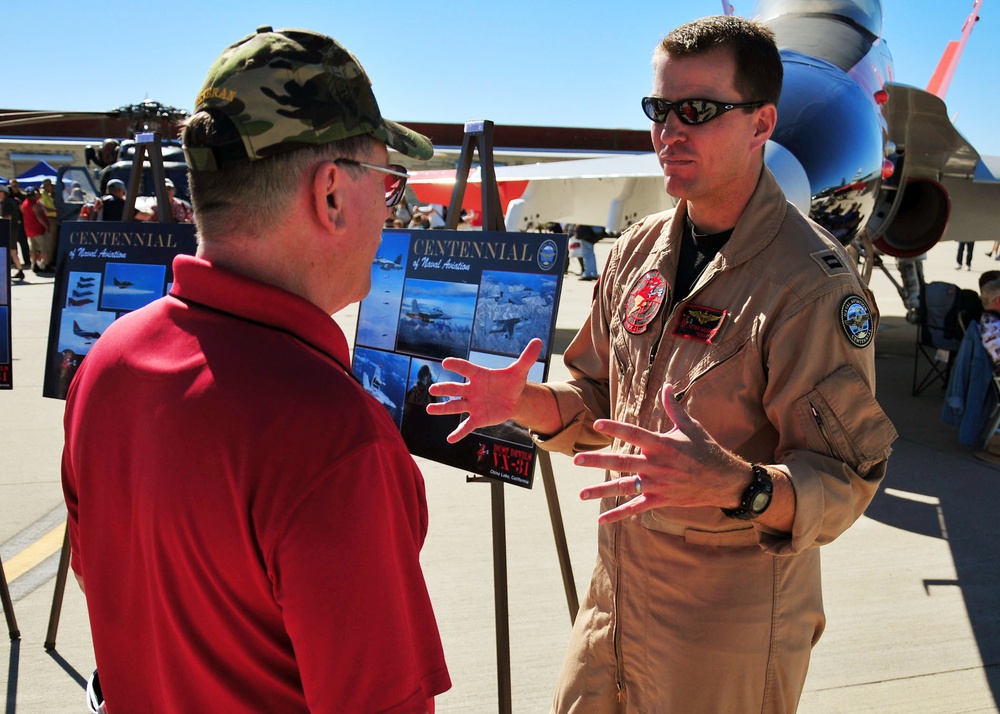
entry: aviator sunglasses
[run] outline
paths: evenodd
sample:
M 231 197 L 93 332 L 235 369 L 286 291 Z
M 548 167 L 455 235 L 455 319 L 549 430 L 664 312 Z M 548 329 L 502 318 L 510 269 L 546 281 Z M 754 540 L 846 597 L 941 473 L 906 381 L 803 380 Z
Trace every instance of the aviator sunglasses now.
M 386 167 L 365 163 L 346 158 L 334 159 L 334 163 L 351 165 L 370 169 L 384 173 L 385 202 L 387 207 L 393 207 L 399 203 L 405 189 L 408 177 L 407 169 L 401 165 L 391 164 Z
M 694 98 L 684 99 L 677 102 L 671 102 L 661 98 L 646 96 L 641 101 L 642 107 L 646 116 L 655 123 L 665 123 L 670 111 L 673 110 L 681 122 L 687 125 L 696 125 L 703 124 L 733 109 L 763 106 L 766 102 L 727 103 L 708 99 Z

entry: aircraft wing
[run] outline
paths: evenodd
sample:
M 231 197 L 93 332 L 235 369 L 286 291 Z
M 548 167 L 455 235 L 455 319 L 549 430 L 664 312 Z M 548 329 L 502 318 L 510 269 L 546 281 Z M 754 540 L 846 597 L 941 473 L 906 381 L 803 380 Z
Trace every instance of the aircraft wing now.
M 898 84 L 888 84 L 889 100 L 885 107 L 889 138 L 902 156 L 902 180 L 925 179 L 938 182 L 947 193 L 950 206 L 948 223 L 941 240 L 995 240 L 996 217 L 1000 214 L 1000 157 L 981 156 L 950 122 L 944 102 L 933 94 L 917 88 Z
M 508 230 L 523 230 L 531 223 L 555 222 L 604 226 L 613 231 L 620 231 L 643 216 L 671 208 L 675 202 L 664 192 L 662 171 L 654 153 L 648 153 L 579 160 L 551 162 L 496 168 L 497 181 L 528 181 L 527 187 L 521 197 L 508 204 L 505 223 Z
M 885 86 L 890 97 L 884 108 L 888 126 L 889 140 L 895 143 L 899 152 L 904 156 L 904 171 L 906 176 L 937 178 L 942 176 L 972 178 L 980 159 L 979 154 L 954 127 L 948 117 L 945 103 L 938 97 L 928 92 L 911 86 L 890 83 Z

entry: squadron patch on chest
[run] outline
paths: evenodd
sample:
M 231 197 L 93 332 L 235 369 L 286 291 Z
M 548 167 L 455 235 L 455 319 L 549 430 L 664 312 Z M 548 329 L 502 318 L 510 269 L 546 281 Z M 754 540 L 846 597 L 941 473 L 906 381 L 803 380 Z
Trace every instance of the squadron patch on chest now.
M 668 285 L 659 270 L 653 269 L 640 276 L 630 291 L 623 318 L 623 325 L 630 334 L 641 334 L 646 331 L 662 306 Z
M 710 344 L 722 325 L 729 311 L 690 304 L 683 307 L 672 335 L 696 340 Z
M 870 344 L 874 336 L 874 322 L 873 315 L 868 305 L 860 296 L 850 295 L 841 302 L 840 313 L 841 325 L 847 338 L 855 347 L 864 348 Z

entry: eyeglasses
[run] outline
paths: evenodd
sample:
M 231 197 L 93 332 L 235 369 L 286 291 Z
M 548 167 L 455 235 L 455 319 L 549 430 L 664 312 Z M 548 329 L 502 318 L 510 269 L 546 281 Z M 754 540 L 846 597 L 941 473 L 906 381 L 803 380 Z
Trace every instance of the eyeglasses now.
M 681 122 L 687 125 L 697 125 L 705 123 L 727 112 L 737 108 L 759 107 L 767 103 L 762 101 L 742 103 L 726 103 L 708 99 L 694 98 L 684 99 L 677 102 L 672 102 L 656 97 L 644 97 L 641 102 L 643 110 L 647 117 L 655 123 L 665 123 L 670 111 L 673 110 Z
M 407 169 L 401 165 L 391 164 L 387 167 L 380 166 L 361 162 L 346 158 L 334 159 L 334 163 L 351 165 L 370 169 L 384 173 L 385 202 L 387 207 L 393 207 L 398 204 L 404 193 L 408 177 Z

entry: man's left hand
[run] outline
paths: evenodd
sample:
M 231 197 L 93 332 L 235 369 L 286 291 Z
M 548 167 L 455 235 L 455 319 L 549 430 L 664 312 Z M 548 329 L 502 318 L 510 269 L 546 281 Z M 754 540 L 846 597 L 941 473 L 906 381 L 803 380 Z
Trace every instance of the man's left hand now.
M 639 448 L 638 454 L 598 452 L 576 454 L 574 461 L 575 465 L 605 469 L 619 473 L 621 477 L 583 489 L 580 495 L 584 501 L 608 497 L 639 495 L 619 506 L 600 514 L 599 523 L 604 524 L 627 518 L 651 509 L 666 506 L 736 508 L 739 504 L 740 496 L 750 481 L 751 469 L 747 462 L 721 446 L 675 399 L 673 386 L 667 383 L 661 392 L 666 415 L 674 425 L 664 433 L 651 431 L 635 425 L 611 420 L 597 420 L 592 427 L 597 431 Z M 640 491 L 637 485 L 637 477 L 642 486 Z

